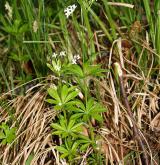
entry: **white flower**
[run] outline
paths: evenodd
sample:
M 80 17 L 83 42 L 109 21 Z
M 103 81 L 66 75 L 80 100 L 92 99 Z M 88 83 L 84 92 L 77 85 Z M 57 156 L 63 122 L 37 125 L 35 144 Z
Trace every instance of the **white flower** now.
M 52 55 L 52 58 L 56 58 L 57 57 L 57 53 L 54 52 Z
M 77 60 L 73 58 L 72 60 L 72 64 L 77 64 Z
M 5 8 L 8 13 L 7 13 L 9 18 L 12 19 L 12 7 L 9 5 L 8 0 L 5 4 Z
M 54 67 L 56 71 L 60 71 L 61 67 L 57 65 L 54 66 Z
M 33 23 L 33 32 L 35 32 L 36 33 L 38 29 L 38 22 L 35 20 Z
M 81 59 L 80 58 L 80 56 L 78 55 L 74 55 L 73 59 L 72 60 L 72 64 L 77 64 L 77 60 Z
M 64 10 L 64 12 L 67 18 L 74 12 L 77 6 L 74 4 L 69 6 Z
M 80 59 L 80 58 L 79 54 L 78 54 L 73 57 L 78 60 Z
M 61 51 L 59 55 L 61 57 L 65 57 L 66 55 L 65 51 Z

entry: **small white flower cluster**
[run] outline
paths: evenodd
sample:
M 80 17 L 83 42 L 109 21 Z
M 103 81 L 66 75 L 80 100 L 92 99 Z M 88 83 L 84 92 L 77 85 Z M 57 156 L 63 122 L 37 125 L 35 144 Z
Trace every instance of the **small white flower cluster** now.
M 55 70 L 59 72 L 61 68 L 59 65 L 56 65 L 54 66 Z
M 58 54 L 54 52 L 52 55 L 52 58 L 56 58 L 58 55 Z
M 5 4 L 5 9 L 7 12 L 8 17 L 11 19 L 12 19 L 12 15 L 13 13 L 11 5 L 10 7 L 8 0 Z
M 66 52 L 65 51 L 61 51 L 59 54 L 60 57 L 65 57 L 66 56 Z M 52 55 L 52 58 L 56 58 L 58 55 L 58 54 L 54 52 Z
M 56 71 L 59 72 L 61 69 L 61 62 L 58 58 L 58 60 L 52 60 L 52 68 Z M 51 66 L 50 64 L 47 65 Z
M 66 56 L 66 52 L 65 51 L 61 51 L 59 55 L 61 57 L 65 57 Z
M 78 55 L 74 55 L 73 59 L 72 60 L 72 64 L 77 64 L 77 60 L 81 59 L 80 58 L 80 56 Z
M 69 6 L 64 10 L 64 12 L 67 18 L 74 12 L 77 6 L 74 4 Z

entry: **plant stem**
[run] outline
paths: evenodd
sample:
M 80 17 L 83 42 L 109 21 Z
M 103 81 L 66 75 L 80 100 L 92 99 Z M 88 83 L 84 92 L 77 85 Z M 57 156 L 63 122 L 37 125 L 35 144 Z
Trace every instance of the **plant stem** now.
M 119 82 L 122 95 L 125 107 L 126 107 L 127 112 L 129 116 L 132 121 L 133 125 L 133 132 L 134 136 L 138 143 L 139 147 L 140 150 L 144 152 L 141 155 L 142 164 L 145 165 L 149 165 L 148 157 L 146 152 L 145 147 L 143 143 L 139 128 L 138 127 L 132 113 L 128 100 L 126 94 L 124 86 L 123 77 L 123 73 L 119 63 L 114 63 L 115 68 L 117 72 L 119 78 Z

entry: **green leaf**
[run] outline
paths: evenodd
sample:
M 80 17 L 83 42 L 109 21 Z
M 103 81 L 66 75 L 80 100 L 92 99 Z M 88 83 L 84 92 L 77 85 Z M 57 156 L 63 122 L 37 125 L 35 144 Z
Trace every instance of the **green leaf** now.
M 4 131 L 0 131 L 0 139 L 4 139 L 6 137 L 4 133 L 2 132 Z
M 51 104 L 56 104 L 59 103 L 55 100 L 51 99 L 46 99 L 46 103 L 47 102 Z
M 86 151 L 87 147 L 91 144 L 89 143 L 85 143 L 87 144 L 83 144 L 80 148 L 80 151 Z
M 66 102 L 65 100 L 67 96 L 69 91 L 68 92 L 68 87 L 65 85 L 64 84 L 61 90 L 61 99 L 63 103 Z
M 78 113 L 74 114 L 71 116 L 73 119 L 77 119 L 81 117 L 83 114 L 81 113 Z
M 65 128 L 67 127 L 67 122 L 64 117 L 64 116 L 61 115 L 60 118 L 60 125 Z
M 58 124 L 54 123 L 52 123 L 51 126 L 52 128 L 63 131 L 66 129 Z
M 62 159 L 68 156 L 69 154 L 70 153 L 65 153 L 61 155 L 60 158 L 62 158 Z
M 73 74 L 78 77 L 83 78 L 84 76 L 82 69 L 79 65 L 73 65 L 68 68 L 68 73 L 66 74 Z
M 77 99 L 76 101 L 70 101 L 64 104 L 66 105 L 69 110 L 70 106 L 77 105 L 78 103 Z
M 23 24 L 19 29 L 18 33 L 19 31 L 19 33 L 23 33 L 27 31 L 28 31 L 28 27 L 29 29 L 28 24 Z
M 79 144 L 78 142 L 74 142 L 74 144 L 72 146 L 72 151 L 76 152 L 77 148 L 78 148 Z
M 16 138 L 16 128 L 15 127 L 13 128 L 9 128 L 9 127 L 6 123 L 2 123 L 0 126 L 0 127 L 2 130 L 0 132 L 0 139 L 3 141 L 1 143 L 5 145 L 5 144 L 10 143 Z
M 83 64 L 83 70 L 85 77 L 90 76 L 104 76 L 104 74 L 103 73 L 107 71 L 105 69 L 101 69 L 101 66 L 99 65 L 90 65 L 89 62 L 87 62 Z
M 68 150 L 65 148 L 61 146 L 57 146 L 56 149 L 61 153 L 68 153 Z
M 75 123 L 75 120 L 71 119 L 70 120 L 67 127 L 68 130 L 71 130 Z
M 54 123 L 51 124 L 51 127 L 54 129 L 52 134 L 56 134 L 57 135 L 62 136 L 62 138 L 64 138 L 68 136 L 76 137 L 81 131 L 82 130 L 81 125 L 82 127 L 83 123 L 78 123 L 77 125 L 75 119 L 71 118 L 73 117 L 71 116 L 68 122 L 68 125 L 66 119 L 65 120 L 63 116 L 60 116 L 60 124 Z
M 98 121 L 103 121 L 102 115 L 101 117 L 99 114 L 95 114 L 91 116 Z
M 59 135 L 60 136 L 66 134 L 62 131 L 54 131 L 53 130 L 52 135 Z M 66 135 L 64 136 L 63 137 L 63 138 L 68 136 Z
M 86 108 L 83 102 L 79 100 L 78 104 L 77 104 L 80 109 L 84 111 L 85 111 Z
M 75 90 L 76 88 L 76 86 L 72 86 L 67 90 L 70 92 Z
M 87 102 L 86 105 L 86 109 L 89 111 L 94 105 L 94 101 L 91 97 Z
M 3 139 L 1 143 L 2 145 L 6 145 L 7 143 L 7 139 L 5 139 L 7 138 Z
M 46 101 L 52 104 L 55 104 L 55 107 L 53 107 L 57 110 L 59 110 L 65 107 L 66 108 L 71 105 L 77 104 L 77 100 L 74 100 L 77 95 L 78 95 L 78 91 L 73 91 L 75 88 L 75 86 L 69 87 L 69 88 L 65 85 L 64 84 L 61 88 L 59 85 L 58 89 L 49 88 L 48 90 L 48 94 L 53 98 L 55 99 L 55 101 L 50 99 L 47 99 Z M 59 97 L 59 92 L 62 95 L 60 96 Z
M 78 92 L 76 91 L 72 91 L 74 92 L 69 93 L 67 97 L 65 98 L 65 102 L 67 102 L 75 98 L 78 94 Z
M 63 105 L 56 105 L 55 107 L 54 105 L 54 110 L 61 110 L 63 107 Z
M 61 100 L 56 89 L 50 88 L 47 90 L 49 95 L 60 103 L 61 101 Z
M 72 130 L 77 131 L 81 131 L 82 129 L 82 127 L 80 127 L 84 124 L 83 123 L 79 123 L 75 125 L 72 127 Z

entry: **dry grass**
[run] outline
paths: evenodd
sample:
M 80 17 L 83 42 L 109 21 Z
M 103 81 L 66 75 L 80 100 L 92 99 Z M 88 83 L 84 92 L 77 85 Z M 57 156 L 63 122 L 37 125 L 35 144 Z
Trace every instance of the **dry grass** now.
M 160 102 L 160 77 L 158 76 L 155 78 L 151 78 L 151 73 L 153 70 L 153 59 L 150 60 L 152 61 L 147 71 L 146 77 L 135 60 L 128 59 L 124 56 L 125 55 L 121 56 L 121 52 L 125 50 L 118 50 L 119 58 L 120 59 L 116 59 L 121 65 L 123 69 L 124 85 L 132 111 L 137 126 L 139 130 L 144 144 L 146 149 L 145 150 L 148 156 L 149 160 L 149 164 L 154 164 L 158 165 L 160 163 L 160 159 L 159 155 L 160 151 L 160 121 L 159 123 L 160 116 L 159 112 Z M 107 76 L 108 78 L 101 81 L 94 79 L 95 83 L 99 85 L 99 89 L 101 98 L 103 102 L 106 106 L 108 110 L 104 115 L 105 123 L 104 127 L 99 129 L 98 132 L 103 137 L 103 141 L 101 145 L 106 156 L 106 165 L 108 161 L 113 165 L 115 161 L 119 164 L 141 164 L 140 154 L 143 152 L 138 149 L 138 145 L 135 138 L 133 134 L 133 124 L 132 120 L 128 114 L 124 105 L 124 99 L 120 91 L 120 85 L 116 81 L 114 76 L 109 72 Z M 112 57 L 113 53 L 112 54 L 113 45 L 111 51 L 109 58 L 108 65 L 110 67 L 114 60 Z M 118 46 L 118 49 L 123 49 L 123 48 Z M 118 40 L 112 43 L 115 44 Z M 97 90 L 93 92 L 94 94 Z M 151 57 L 153 58 L 153 54 Z
M 44 86 L 40 86 L 38 91 L 34 92 L 34 88 L 28 92 L 25 96 L 18 96 L 14 99 L 10 101 L 10 105 L 15 109 L 15 116 L 16 120 L 11 127 L 17 126 L 17 131 L 16 135 L 17 135 L 16 139 L 14 140 L 12 144 L 5 146 L 1 146 L 1 150 L 0 159 L 3 165 L 11 164 L 14 165 L 23 165 L 29 157 L 33 157 L 31 164 L 37 165 L 52 164 L 55 162 L 55 164 L 59 164 L 59 154 L 55 151 L 50 129 L 50 125 L 56 116 L 56 112 L 51 108 L 46 106 L 45 100 L 46 96 L 46 92 L 44 90 Z M 8 115 L 4 109 L 1 115 L 3 116 L 0 121 L 7 121 Z

